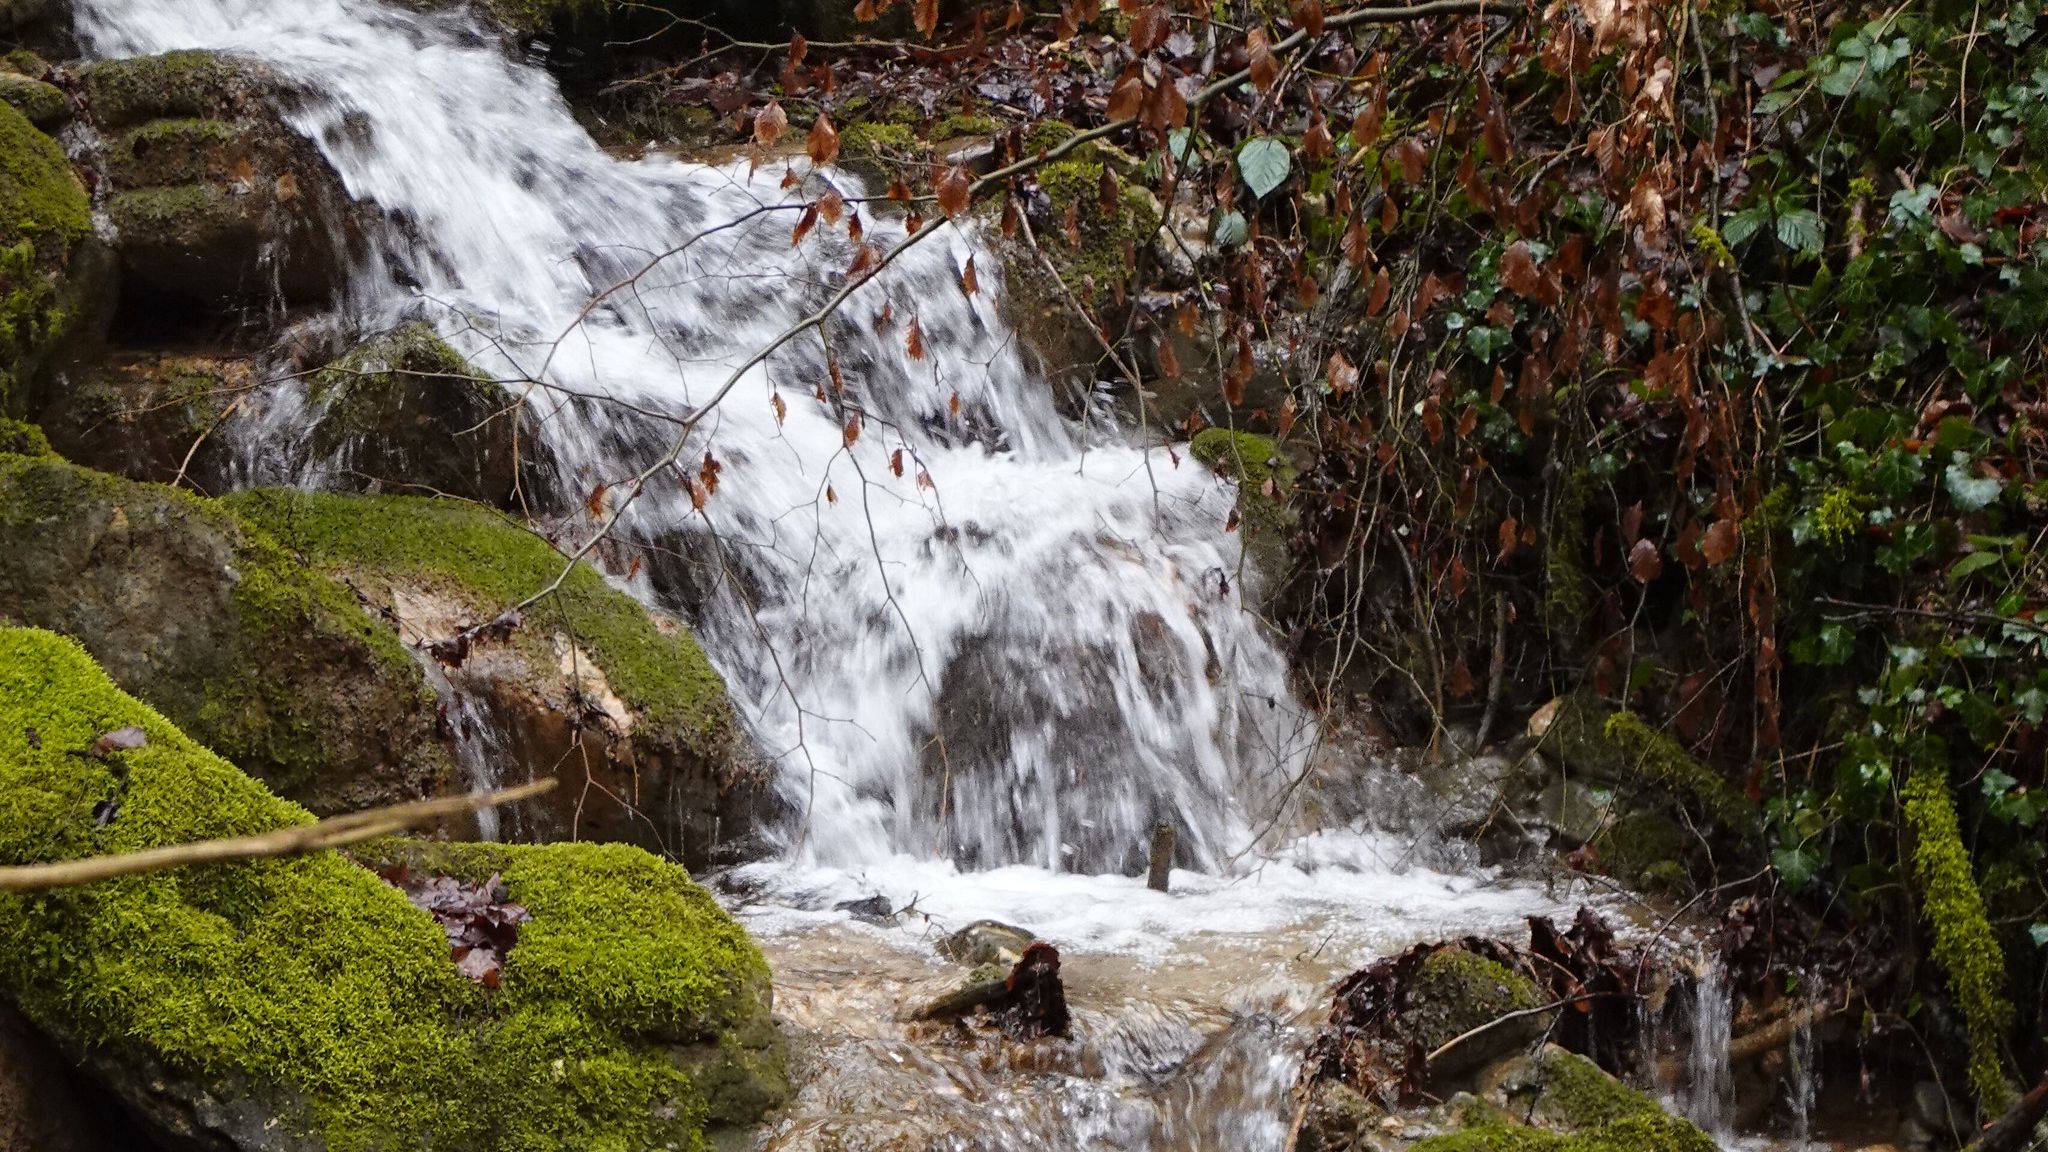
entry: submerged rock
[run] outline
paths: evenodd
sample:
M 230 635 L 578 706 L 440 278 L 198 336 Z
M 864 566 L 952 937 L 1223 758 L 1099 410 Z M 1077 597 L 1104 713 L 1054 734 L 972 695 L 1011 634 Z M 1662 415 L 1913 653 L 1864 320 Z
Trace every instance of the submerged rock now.
M 143 874 L 46 894 L 0 896 L 0 992 L 108 1086 L 167 1146 L 249 1152 L 271 1150 L 698 1147 L 711 1130 L 749 1124 L 787 1092 L 765 964 L 745 933 L 684 872 L 626 845 L 438 846 L 391 842 L 365 855 L 475 880 L 495 872 L 529 913 L 494 990 L 461 975 L 436 920 L 370 871 L 337 853 Z M 152 709 L 120 692 L 74 641 L 36 630 L 0 628 L 0 863 L 58 860 L 301 825 L 312 818 L 192 741 Z M 105 758 L 77 755 L 111 727 L 139 726 L 146 742 Z M 117 802 L 112 819 L 94 819 L 97 805 Z
M 0 617 L 68 633 L 85 645 L 121 685 L 282 792 L 324 813 L 444 792 L 452 781 L 452 767 L 437 736 L 436 701 L 419 670 L 386 626 L 364 615 L 349 589 L 311 570 L 224 505 L 164 486 L 122 480 L 45 456 L 0 456 Z
M 103 167 L 110 191 L 106 209 L 118 232 L 125 291 L 138 307 L 202 309 L 325 303 L 341 287 L 347 264 L 346 192 L 317 149 L 286 125 L 279 108 L 291 93 L 265 65 L 209 51 L 181 51 L 154 56 L 97 62 L 79 70 L 90 117 L 108 141 Z
M 950 960 L 976 967 L 991 963 L 1014 964 L 1038 937 L 1028 930 L 992 920 L 981 920 L 973 923 L 944 938 L 936 947 L 940 955 Z
M 469 627 L 486 623 L 561 575 L 568 562 L 550 543 L 502 515 L 456 500 L 261 490 L 227 497 L 226 504 L 322 570 L 346 581 L 415 648 L 442 644 L 438 656 L 457 703 L 470 703 L 477 731 L 457 731 L 457 740 L 501 740 L 477 750 L 505 784 L 556 774 L 564 786 L 504 818 L 507 837 L 522 840 L 611 840 L 638 844 L 700 867 L 742 844 L 768 802 L 767 773 L 753 761 L 722 680 L 682 623 L 651 613 L 584 563 L 570 568 L 561 587 L 517 620 L 448 646 Z

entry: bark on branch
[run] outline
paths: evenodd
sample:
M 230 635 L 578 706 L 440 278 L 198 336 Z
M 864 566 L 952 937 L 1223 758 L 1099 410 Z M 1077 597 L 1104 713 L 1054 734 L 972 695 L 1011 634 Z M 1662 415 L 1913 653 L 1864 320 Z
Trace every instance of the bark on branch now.
M 0 891 L 33 891 L 78 886 L 102 880 L 196 864 L 296 856 L 357 843 L 417 827 L 448 817 L 528 799 L 551 790 L 558 781 L 548 778 L 503 791 L 437 798 L 391 806 L 248 836 L 211 840 L 45 864 L 0 867 Z
M 2024 1146 L 2043 1119 L 2048 1117 L 2048 1074 L 2015 1105 L 1996 1121 L 1984 1128 L 1975 1140 L 1966 1148 L 1964 1152 L 2014 1152 Z

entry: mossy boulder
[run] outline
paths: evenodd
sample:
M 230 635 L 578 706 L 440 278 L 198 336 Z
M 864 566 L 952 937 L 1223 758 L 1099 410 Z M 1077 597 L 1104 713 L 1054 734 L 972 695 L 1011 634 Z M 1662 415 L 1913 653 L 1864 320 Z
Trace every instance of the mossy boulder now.
M 1395 1029 L 1404 1042 L 1418 1044 L 1425 1053 L 1432 1053 L 1474 1029 L 1512 1013 L 1538 1008 L 1545 1002 L 1531 980 L 1495 960 L 1458 946 L 1445 946 L 1427 955 L 1408 987 Z M 1541 1036 L 1547 1023 L 1541 1014 L 1531 1014 L 1461 1041 L 1430 1064 L 1433 1077 L 1454 1078 Z
M 324 304 L 339 288 L 345 275 L 353 225 L 348 197 L 319 150 L 289 127 L 280 113 L 296 96 L 266 65 L 223 53 L 196 50 L 94 63 L 79 70 L 91 121 L 106 138 L 107 211 L 117 230 L 130 307 L 211 312 L 273 304 Z
M 53 130 L 71 116 L 71 102 L 62 90 L 41 80 L 11 72 L 0 71 L 0 103 L 5 103 L 16 109 L 33 125 L 42 130 Z
M 768 970 L 746 934 L 683 872 L 625 845 L 455 848 L 441 861 L 416 856 L 414 866 L 476 878 L 495 872 L 528 912 L 494 990 L 461 976 L 437 921 L 368 869 L 338 853 L 163 871 L 42 894 L 0 896 L 0 990 L 172 1147 L 277 1151 L 703 1148 L 715 1127 L 749 1123 L 786 1092 L 781 1050 L 769 1019 Z M 123 693 L 74 641 L 39 630 L 0 628 L 0 863 L 69 859 L 302 825 L 312 818 L 190 739 L 156 711 Z M 104 759 L 82 754 L 107 729 L 139 726 L 147 743 Z
M 1586 1058 L 1550 1044 L 1534 1056 L 1519 1057 L 1502 1070 L 1483 1098 L 1457 1113 L 1462 1129 L 1434 1136 L 1413 1145 L 1414 1152 L 1715 1152 L 1715 1142 L 1690 1121 L 1668 1114 L 1647 1095 L 1624 1084 Z
M 171 484 L 180 476 L 203 492 L 225 488 L 232 459 L 229 439 L 218 430 L 232 406 L 261 380 L 256 363 L 244 358 L 178 354 L 117 352 L 88 367 L 74 367 L 68 374 L 67 387 L 46 389 L 32 412 L 59 454 L 78 465 L 138 480 Z
M 556 592 L 535 605 L 503 640 L 477 641 L 446 674 L 455 690 L 476 700 L 507 744 L 498 752 L 508 778 L 560 774 L 565 784 L 554 795 L 507 817 L 506 834 L 523 840 L 592 839 L 634 842 L 700 867 L 736 850 L 767 802 L 766 773 L 752 760 L 722 680 L 683 624 L 651 613 L 586 564 L 578 563 Z M 260 490 L 227 497 L 226 504 L 321 570 L 346 580 L 414 644 L 446 640 L 470 625 L 484 623 L 553 581 L 569 562 L 551 543 L 509 519 L 473 504 L 447 499 Z
M 447 791 L 454 773 L 439 739 L 435 696 L 388 626 L 366 616 L 349 589 L 304 567 L 261 530 L 253 529 L 226 507 L 165 486 L 127 481 L 48 457 L 0 456 L 0 617 L 61 631 L 79 639 L 123 686 L 276 787 L 318 811 L 333 812 Z
M 93 240 L 88 197 L 60 147 L 10 103 L 0 103 L 0 412 L 22 412 L 28 392 L 57 360 L 65 347 L 93 328 L 92 301 L 105 291 L 105 265 Z
M 551 486 L 554 470 L 539 437 L 538 421 L 517 391 L 502 387 L 476 372 L 424 322 L 413 322 L 362 344 L 312 377 L 308 398 L 315 413 L 300 445 L 307 457 L 294 472 L 318 477 L 325 487 L 365 491 L 403 491 L 454 496 L 512 510 L 534 502 Z

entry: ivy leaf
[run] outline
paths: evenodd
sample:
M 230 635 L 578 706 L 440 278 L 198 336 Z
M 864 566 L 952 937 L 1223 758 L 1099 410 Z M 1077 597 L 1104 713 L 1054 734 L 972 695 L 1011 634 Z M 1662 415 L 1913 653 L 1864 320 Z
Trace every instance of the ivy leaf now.
M 1758 232 L 1768 220 L 1768 213 L 1763 206 L 1753 206 L 1733 215 L 1724 224 L 1722 230 L 1723 241 L 1731 248 L 1738 246 Z
M 1242 244 L 1248 235 L 1248 224 L 1242 213 L 1234 210 L 1221 216 L 1217 221 L 1212 233 L 1214 241 L 1218 246 L 1228 248 Z
M 2036 923 L 2029 926 L 2029 936 L 2037 946 L 2048 949 L 2048 923 Z
M 1972 512 L 1982 509 L 1998 499 L 2004 487 L 2003 480 L 1973 476 L 1966 468 L 1964 458 L 1959 455 L 1944 472 L 1944 483 L 1951 499 L 1961 511 Z
M 1263 198 L 1281 185 L 1291 172 L 1291 158 L 1287 146 L 1279 140 L 1269 136 L 1259 136 L 1248 141 L 1238 150 L 1237 161 L 1239 171 L 1256 196 Z
M 1771 855 L 1772 865 L 1791 887 L 1800 889 L 1810 882 L 1818 871 L 1819 861 L 1815 854 L 1802 847 L 1776 849 Z

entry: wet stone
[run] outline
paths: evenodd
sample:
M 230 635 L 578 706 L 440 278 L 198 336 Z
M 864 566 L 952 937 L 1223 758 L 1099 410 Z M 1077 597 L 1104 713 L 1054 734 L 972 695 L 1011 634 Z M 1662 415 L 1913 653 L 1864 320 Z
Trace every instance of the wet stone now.
M 937 947 L 941 957 L 960 963 L 975 966 L 998 962 L 1005 965 L 1014 964 L 1037 937 L 1030 930 L 992 920 L 980 920 L 944 938 Z

